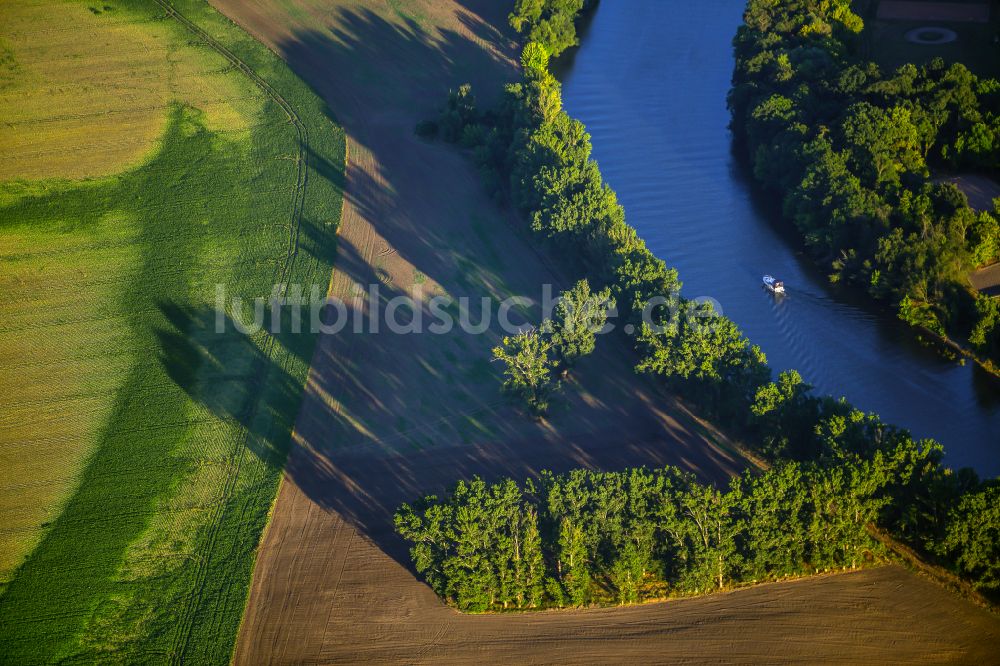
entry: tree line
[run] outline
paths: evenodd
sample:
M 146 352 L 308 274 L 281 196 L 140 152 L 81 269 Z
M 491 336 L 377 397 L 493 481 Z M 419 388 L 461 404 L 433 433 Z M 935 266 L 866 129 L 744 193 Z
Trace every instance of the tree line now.
M 750 0 L 734 42 L 736 65 L 729 100 L 735 133 L 745 149 L 757 181 L 782 198 L 784 214 L 795 223 L 813 256 L 831 270 L 831 279 L 858 285 L 874 297 L 894 304 L 903 320 L 941 335 L 952 334 L 967 340 L 984 356 L 1000 360 L 1000 320 L 995 302 L 968 289 L 968 271 L 1000 259 L 1000 200 L 991 211 L 973 212 L 964 194 L 953 184 L 934 181 L 931 170 L 996 171 L 1000 168 L 1000 82 L 975 76 L 962 63 L 947 65 L 939 58 L 922 65 L 907 64 L 888 74 L 859 55 L 863 21 L 851 11 L 850 0 Z
M 954 472 L 942 465 L 943 450 L 937 442 L 917 439 L 842 400 L 816 395 L 795 370 L 774 377 L 761 350 L 749 342 L 735 323 L 702 304 L 682 298 L 677 272 L 651 253 L 634 228 L 626 224 L 623 210 L 591 157 L 591 143 L 584 127 L 562 110 L 559 84 L 547 69 L 552 48 L 544 41 L 529 41 L 522 50 L 522 81 L 508 85 L 497 108 L 480 110 L 468 85 L 453 92 L 431 130 L 469 149 L 494 197 L 515 206 L 540 239 L 570 269 L 610 293 L 624 319 L 636 326 L 637 372 L 653 374 L 698 407 L 703 414 L 740 435 L 745 442 L 782 471 L 790 465 L 803 472 L 792 477 L 803 486 L 766 510 L 788 513 L 817 479 L 837 478 L 841 488 L 860 470 L 894 470 L 876 475 L 876 486 L 860 514 L 966 577 L 982 590 L 1000 590 L 1000 511 L 996 508 L 997 482 L 982 483 L 970 469 Z M 458 603 L 459 593 L 434 577 L 427 550 L 415 539 L 414 558 L 435 589 Z M 837 0 L 821 12 L 833 12 L 846 27 L 853 21 Z M 658 580 L 677 586 L 682 579 L 662 571 Z M 399 526 L 405 537 L 418 537 L 421 528 Z M 798 564 L 806 566 L 828 560 L 809 555 Z M 557 603 L 560 598 L 549 584 L 543 597 Z M 613 561 L 601 554 L 599 569 L 607 572 Z M 832 504 L 855 501 L 852 489 Z M 831 532 L 832 547 L 854 547 L 836 540 L 838 532 Z M 772 576 L 790 572 L 784 565 L 770 569 Z M 787 5 L 781 2 L 766 2 L 763 11 Z M 545 538 L 546 522 L 537 523 L 541 540 Z M 745 562 L 749 550 L 732 554 Z M 543 550 L 543 561 L 551 563 L 551 551 Z M 542 516 L 541 504 L 532 509 Z
M 886 501 L 883 491 L 907 474 L 905 459 L 882 458 L 833 468 L 810 464 L 786 463 L 761 475 L 743 474 L 722 491 L 675 468 L 598 472 L 579 470 L 558 476 L 547 473 L 520 486 L 510 479 L 490 485 L 478 478 L 460 483 L 443 499 L 432 496 L 401 508 L 394 517 L 398 532 L 413 543 L 414 564 L 438 594 L 465 611 L 581 606 L 600 602 L 635 603 L 646 599 L 727 589 L 740 585 L 835 569 L 853 568 L 884 559 L 883 547 L 866 530 Z

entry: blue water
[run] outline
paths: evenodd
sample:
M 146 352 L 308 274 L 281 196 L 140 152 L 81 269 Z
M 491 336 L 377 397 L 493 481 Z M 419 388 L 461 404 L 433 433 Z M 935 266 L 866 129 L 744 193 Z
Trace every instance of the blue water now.
M 984 476 L 1000 475 L 1000 384 L 971 365 L 960 365 L 919 344 L 910 330 L 889 313 L 851 293 L 833 289 L 822 271 L 803 253 L 798 239 L 773 210 L 774 202 L 762 201 L 752 190 L 747 174 L 733 153 L 726 98 L 733 66 L 731 43 L 745 6 L 742 0 L 694 3 L 678 0 L 631 0 L 601 3 L 583 34 L 581 47 L 563 67 L 563 101 L 568 112 L 585 123 L 593 139 L 595 158 L 626 209 L 627 220 L 636 227 L 654 252 L 679 270 L 687 297 L 706 296 L 716 299 L 724 310 L 767 355 L 773 369 L 795 368 L 821 392 L 846 397 L 860 408 L 880 414 L 886 421 L 909 428 L 916 436 L 936 438 L 946 446 L 946 461 L 953 467 L 971 466 Z M 769 272 L 785 280 L 789 294 L 778 298 L 761 289 L 760 276 Z

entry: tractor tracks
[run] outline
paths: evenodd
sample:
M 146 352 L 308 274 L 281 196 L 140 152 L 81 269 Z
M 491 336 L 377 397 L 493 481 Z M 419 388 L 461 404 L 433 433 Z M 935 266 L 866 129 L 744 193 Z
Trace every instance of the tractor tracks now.
M 284 112 L 295 129 L 297 146 L 296 174 L 289 220 L 288 244 L 284 258 L 275 269 L 273 284 L 286 285 L 298 253 L 300 224 L 304 206 L 308 169 L 308 131 L 296 111 L 289 102 L 243 60 L 199 26 L 185 16 L 166 0 L 153 0 L 166 14 L 196 36 L 208 47 L 216 51 L 247 77 Z M 229 507 L 229 501 L 239 476 L 252 434 L 248 427 L 242 426 L 242 435 L 237 441 L 232 451 L 227 474 L 215 509 L 209 522 L 204 557 L 198 558 L 194 584 L 188 601 L 182 609 L 177 621 L 169 657 L 170 663 L 181 664 L 188 649 L 197 611 L 201 603 L 210 561 L 214 554 L 223 520 Z M 251 424 L 256 420 L 262 399 L 260 395 L 276 350 L 275 336 L 268 336 L 262 350 L 263 359 L 258 365 L 257 373 L 251 380 L 251 394 L 255 396 L 246 422 Z

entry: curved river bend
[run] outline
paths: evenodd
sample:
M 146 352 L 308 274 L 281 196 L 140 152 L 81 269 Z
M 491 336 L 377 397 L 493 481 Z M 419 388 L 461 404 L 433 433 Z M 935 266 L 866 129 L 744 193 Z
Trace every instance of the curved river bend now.
M 794 367 L 821 392 L 846 397 L 861 409 L 878 413 L 888 422 L 907 427 L 917 436 L 935 437 L 945 445 L 947 462 L 953 467 L 972 466 L 983 476 L 1000 475 L 1000 385 L 971 365 L 958 365 L 917 344 L 912 333 L 891 315 L 830 287 L 825 277 L 801 251 L 799 240 L 778 218 L 771 202 L 760 201 L 733 152 L 725 101 L 733 66 L 731 40 L 741 19 L 744 0 L 718 0 L 693 3 L 680 0 L 633 0 L 601 3 L 581 36 L 582 46 L 563 66 L 563 101 L 568 112 L 585 123 L 593 139 L 595 158 L 626 209 L 627 218 L 657 255 L 679 270 L 686 297 L 711 296 L 765 353 L 775 371 Z M 784 279 L 790 293 L 778 299 L 761 288 L 760 276 L 769 272 Z

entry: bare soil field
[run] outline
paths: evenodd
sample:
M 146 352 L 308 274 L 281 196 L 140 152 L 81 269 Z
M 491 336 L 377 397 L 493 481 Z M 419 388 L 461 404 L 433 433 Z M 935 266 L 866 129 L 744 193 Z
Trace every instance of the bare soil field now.
M 652 383 L 636 378 L 627 345 L 607 338 L 579 369 L 564 401 L 546 422 L 535 423 L 517 414 L 498 394 L 497 369 L 487 361 L 499 334 L 495 325 L 485 334 L 410 335 L 341 333 L 320 338 L 284 481 L 259 556 L 235 658 L 237 663 L 467 663 L 471 661 L 606 662 L 632 658 L 685 660 L 822 659 L 900 661 L 958 661 L 979 658 L 1000 633 L 1000 621 L 897 568 L 764 587 L 717 597 L 624 609 L 522 615 L 462 616 L 445 607 L 411 572 L 404 545 L 392 532 L 390 516 L 397 504 L 474 474 L 522 478 L 544 469 L 674 464 L 720 481 L 747 465 L 724 439 Z M 401 293 L 502 298 L 518 293 L 538 299 L 542 283 L 565 281 L 489 201 L 470 162 L 452 147 L 419 141 L 412 130 L 419 120 L 433 116 L 449 89 L 467 82 L 487 98 L 515 76 L 511 36 L 502 30 L 509 3 L 480 0 L 366 1 L 305 0 L 278 4 L 257 0 L 214 0 L 214 4 L 276 51 L 331 104 L 349 135 L 345 206 L 331 291 L 350 303 L 359 285 L 381 284 L 384 299 Z M 540 311 L 534 306 L 521 315 L 537 323 Z
M 394 536 L 388 514 L 399 501 L 476 472 L 491 477 L 509 474 L 519 477 L 543 467 L 560 469 L 582 463 L 611 469 L 639 461 L 656 464 L 677 459 L 663 441 L 624 445 L 608 436 L 606 446 L 590 446 L 575 459 L 566 453 L 569 443 L 546 447 L 521 443 L 372 459 L 361 456 L 325 460 L 326 470 L 307 483 L 302 470 L 306 457 L 297 455 L 282 490 L 258 564 L 235 658 L 236 664 L 335 663 L 595 663 L 766 663 L 794 661 L 812 663 L 989 663 L 1000 632 L 999 619 L 930 582 L 896 566 L 759 586 L 725 594 L 624 608 L 469 616 L 446 607 L 428 587 L 416 579 L 408 565 L 404 544 Z

